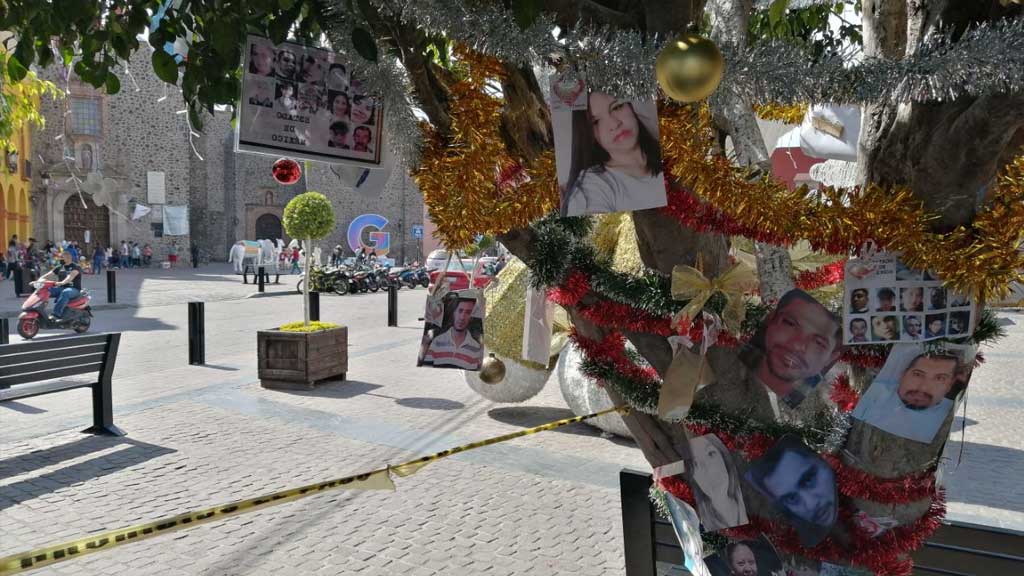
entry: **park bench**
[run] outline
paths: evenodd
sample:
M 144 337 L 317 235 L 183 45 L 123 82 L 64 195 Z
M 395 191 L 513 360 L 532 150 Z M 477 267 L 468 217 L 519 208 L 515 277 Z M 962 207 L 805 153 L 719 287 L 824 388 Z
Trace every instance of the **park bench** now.
M 126 434 L 113 424 L 111 383 L 120 337 L 119 333 L 49 339 L 15 344 L 0 345 L 0 402 L 9 401 L 73 389 L 89 387 L 92 391 L 93 425 L 82 432 L 95 434 L 121 436 Z M 96 380 L 69 379 L 69 377 L 96 374 Z
M 924 545 L 912 555 L 915 563 L 913 576 L 1006 576 L 1024 574 L 1024 533 L 992 527 L 949 521 L 945 521 Z M 649 491 L 653 481 L 651 474 L 625 469 L 620 472 L 620 483 L 626 572 L 626 576 L 653 576 L 665 572 L 668 565 L 680 566 L 683 562 L 682 552 L 672 526 L 667 518 L 661 517 L 649 498 Z M 681 569 L 672 573 L 687 573 Z

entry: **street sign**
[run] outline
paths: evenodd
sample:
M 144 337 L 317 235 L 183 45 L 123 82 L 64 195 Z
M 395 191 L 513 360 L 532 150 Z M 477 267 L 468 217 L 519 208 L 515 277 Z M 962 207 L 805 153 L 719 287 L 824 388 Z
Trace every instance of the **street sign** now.
M 413 238 L 418 239 L 422 239 L 424 235 L 424 227 L 421 225 L 411 225 L 411 234 Z

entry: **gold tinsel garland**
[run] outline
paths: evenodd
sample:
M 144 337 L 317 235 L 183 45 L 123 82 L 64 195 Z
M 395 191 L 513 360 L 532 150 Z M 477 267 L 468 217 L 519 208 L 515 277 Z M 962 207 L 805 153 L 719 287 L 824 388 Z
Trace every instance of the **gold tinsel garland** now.
M 675 178 L 735 221 L 775 237 L 809 241 L 815 250 L 844 255 L 870 238 L 899 253 L 908 266 L 936 271 L 952 289 L 991 297 L 1001 297 L 1012 282 L 1024 280 L 1024 255 L 1017 250 L 1024 235 L 1024 156 L 1017 158 L 1001 172 L 992 197 L 971 225 L 945 234 L 932 233 L 929 225 L 934 219 L 906 187 L 883 188 L 875 185 L 849 191 L 824 188 L 816 198 L 802 189 L 791 191 L 768 176 L 751 179 L 746 169 L 734 166 L 725 158 L 711 154 L 715 138 L 707 109 L 668 104 L 659 108 L 662 155 Z M 415 176 L 442 241 L 451 249 L 469 246 L 478 233 L 497 234 L 524 226 L 556 208 L 559 200 L 553 151 L 544 154 L 526 168 L 531 181 L 501 191 L 495 181 L 495 172 L 516 164 L 501 138 L 501 100 L 485 93 L 486 81 L 501 78 L 502 69 L 498 61 L 461 49 L 459 58 L 469 72 L 451 87 L 450 108 L 453 131 L 448 140 L 426 127 L 428 143 Z
M 902 259 L 909 267 L 934 271 L 954 290 L 995 298 L 1005 293 L 1011 283 L 1024 279 L 1024 254 L 1017 250 L 1024 235 L 1024 156 L 1018 157 L 1002 171 L 992 197 L 969 227 L 962 226 L 945 235 L 930 232 L 929 224 L 935 217 L 926 213 L 907 187 L 882 188 L 876 185 L 849 191 L 825 188 L 820 191 L 820 198 L 808 194 L 806 188 L 791 191 L 768 176 L 751 180 L 746 170 L 730 164 L 727 159 L 709 154 L 714 139 L 708 111 L 667 104 L 659 112 L 663 151 L 664 156 L 673 176 L 718 209 L 741 224 L 781 237 L 808 240 L 815 250 L 843 254 L 871 238 L 890 250 L 902 253 Z
M 802 123 L 808 109 L 807 104 L 782 104 L 774 103 L 759 104 L 754 106 L 754 110 L 757 116 L 763 120 L 776 121 L 780 121 L 786 124 L 800 124 Z
M 501 136 L 500 119 L 502 100 L 485 93 L 487 80 L 500 80 L 503 72 L 498 61 L 467 50 L 459 50 L 459 59 L 467 68 L 466 77 L 450 86 L 450 113 L 453 131 L 447 139 L 430 128 L 424 127 L 426 145 L 419 168 L 414 174 L 440 238 L 449 249 L 460 249 L 471 244 L 477 234 L 499 234 L 512 229 L 525 227 L 532 221 L 557 208 L 559 199 L 553 152 L 546 153 L 525 168 L 531 181 L 501 191 L 495 181 L 495 173 L 515 164 L 517 160 L 510 155 Z
M 608 258 L 611 262 L 611 269 L 617 272 L 636 275 L 642 274 L 646 268 L 641 259 L 634 222 L 630 212 L 619 212 L 617 213 L 605 214 L 597 216 L 597 221 L 591 234 L 591 240 L 599 255 Z

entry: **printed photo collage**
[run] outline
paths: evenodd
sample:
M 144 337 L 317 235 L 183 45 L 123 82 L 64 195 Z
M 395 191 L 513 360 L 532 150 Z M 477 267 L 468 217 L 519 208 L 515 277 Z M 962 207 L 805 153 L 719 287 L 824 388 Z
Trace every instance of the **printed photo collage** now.
M 240 145 L 286 150 L 334 158 L 364 160 L 376 163 L 380 161 L 382 115 L 376 99 L 364 93 L 360 82 L 338 56 L 326 50 L 289 43 L 274 46 L 269 39 L 250 35 L 247 44 L 239 140 Z
M 844 301 L 844 343 L 852 345 L 901 342 L 912 343 L 944 338 L 961 338 L 970 335 L 974 322 L 974 305 L 970 298 L 946 288 L 939 278 L 929 272 L 909 269 L 892 254 L 880 254 L 869 260 L 851 260 L 847 262 Z

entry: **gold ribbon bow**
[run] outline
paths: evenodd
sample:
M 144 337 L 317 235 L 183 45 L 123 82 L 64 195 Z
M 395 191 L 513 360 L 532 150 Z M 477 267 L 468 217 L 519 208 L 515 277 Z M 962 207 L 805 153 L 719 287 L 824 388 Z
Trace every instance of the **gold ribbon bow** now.
M 709 298 L 716 292 L 725 295 L 726 303 L 722 316 L 724 323 L 733 330 L 739 330 L 745 315 L 745 310 L 743 296 L 757 287 L 756 271 L 743 261 L 738 261 L 722 274 L 710 280 L 702 272 L 690 266 L 674 266 L 671 287 L 672 297 L 677 300 L 689 300 L 688 304 L 672 318 L 672 326 L 677 327 L 683 318 L 691 320 L 698 316 Z

